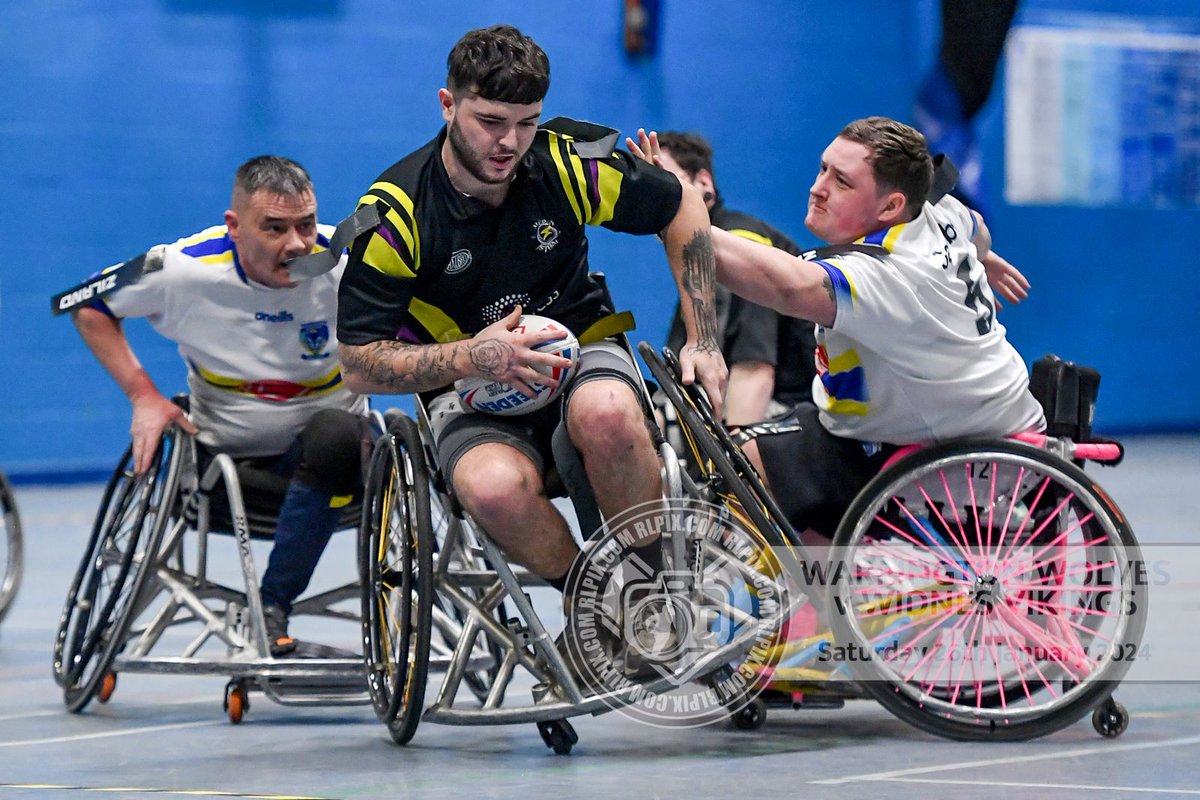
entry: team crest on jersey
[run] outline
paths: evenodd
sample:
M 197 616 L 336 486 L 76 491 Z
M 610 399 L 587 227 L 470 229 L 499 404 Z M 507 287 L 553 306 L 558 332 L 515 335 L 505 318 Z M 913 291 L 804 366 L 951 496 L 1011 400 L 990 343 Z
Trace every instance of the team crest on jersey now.
M 465 249 L 461 249 L 456 251 L 452 254 L 448 265 L 444 271 L 447 274 L 457 274 L 467 269 L 472 262 L 472 255 L 470 251 Z
M 329 341 L 329 327 L 327 321 L 317 321 L 302 324 L 299 331 L 299 338 L 302 345 L 309 353 L 301 355 L 302 359 L 306 360 L 323 359 L 329 357 L 329 352 L 323 352 Z
M 537 243 L 537 249 L 542 252 L 548 252 L 553 249 L 557 243 L 559 236 L 559 231 L 552 221 L 543 219 L 534 223 L 534 238 Z

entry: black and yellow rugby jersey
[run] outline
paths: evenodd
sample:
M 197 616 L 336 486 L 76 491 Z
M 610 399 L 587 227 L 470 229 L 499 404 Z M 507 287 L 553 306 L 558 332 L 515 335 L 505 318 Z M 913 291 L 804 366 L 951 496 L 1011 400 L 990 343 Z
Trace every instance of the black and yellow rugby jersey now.
M 397 338 L 418 343 L 447 342 L 472 336 L 520 304 L 526 312 L 552 317 L 578 334 L 611 311 L 604 291 L 589 277 L 586 225 L 600 225 L 618 231 L 639 234 L 659 233 L 674 217 L 681 201 L 681 186 L 672 174 L 618 151 L 604 158 L 581 158 L 569 136 L 542 128 L 519 166 L 504 203 L 496 209 L 453 188 L 441 157 L 445 128 L 436 139 L 383 172 L 360 201 L 360 206 L 375 203 L 384 216 L 381 224 L 354 244 L 339 292 L 338 340 L 354 345 Z
M 728 366 L 751 361 L 765 362 L 775 367 L 774 399 L 789 407 L 812 397 L 812 382 L 815 375 L 815 328 L 812 322 L 788 316 L 738 297 L 719 285 L 717 309 L 722 336 L 722 351 Z M 801 251 L 790 238 L 762 220 L 727 207 L 718 199 L 709 211 L 712 225 L 739 236 L 777 248 L 798 256 Z M 687 339 L 677 305 L 668 337 L 668 345 L 678 352 Z

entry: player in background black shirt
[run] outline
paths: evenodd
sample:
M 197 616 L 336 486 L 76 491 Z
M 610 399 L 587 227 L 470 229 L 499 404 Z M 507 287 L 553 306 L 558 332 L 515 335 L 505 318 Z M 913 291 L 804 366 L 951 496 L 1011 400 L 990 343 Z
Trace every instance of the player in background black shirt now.
M 539 45 L 508 25 L 466 33 L 449 54 L 447 86 L 438 92 L 446 129 L 435 141 L 385 172 L 361 201 L 383 211 L 383 224 L 354 245 L 339 293 L 340 354 L 347 386 L 365 393 L 413 393 L 447 388 L 458 378 L 475 376 L 507 382 L 524 391 L 532 381 L 547 382 L 535 365 L 566 366 L 565 360 L 530 348 L 552 337 L 513 330 L 524 309 L 582 326 L 607 313 L 602 296 L 588 278 L 586 224 L 602 224 L 618 230 L 660 233 L 680 292 L 688 338 L 681 355 L 686 380 L 697 379 L 719 409 L 727 375 L 718 344 L 714 306 L 714 270 L 709 219 L 699 194 L 664 171 L 644 165 L 624 153 L 600 152 L 572 133 L 540 131 L 538 126 L 549 81 L 549 61 Z M 431 401 L 440 460 L 461 503 L 510 556 L 561 589 L 578 550 L 567 524 L 543 492 L 547 438 L 560 417 L 580 456 L 601 511 L 608 520 L 634 505 L 661 500 L 659 465 L 636 390 L 637 368 L 615 343 L 604 341 L 583 348 L 580 373 L 554 405 L 525 416 L 499 418 L 466 410 L 451 390 Z M 587 131 L 584 125 L 566 124 L 570 132 Z

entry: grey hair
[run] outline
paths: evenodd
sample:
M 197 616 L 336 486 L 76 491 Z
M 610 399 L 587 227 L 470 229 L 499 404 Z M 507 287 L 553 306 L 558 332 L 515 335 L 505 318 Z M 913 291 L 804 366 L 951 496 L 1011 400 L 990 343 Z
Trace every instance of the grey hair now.
M 296 197 L 314 191 L 310 175 L 300 164 L 287 158 L 270 155 L 264 155 L 250 159 L 239 167 L 235 175 L 234 188 L 235 193 L 240 191 L 249 196 L 261 190 L 288 197 Z

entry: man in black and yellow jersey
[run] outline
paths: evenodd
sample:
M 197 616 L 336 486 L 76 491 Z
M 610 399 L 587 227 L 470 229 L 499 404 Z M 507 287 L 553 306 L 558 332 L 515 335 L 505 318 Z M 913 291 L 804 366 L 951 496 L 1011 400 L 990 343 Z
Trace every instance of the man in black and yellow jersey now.
M 338 334 L 346 383 L 355 390 L 372 393 L 426 393 L 441 465 L 459 501 L 510 556 L 561 589 L 578 549 L 566 523 L 545 494 L 543 482 L 553 432 L 561 421 L 581 459 L 601 513 L 609 519 L 632 506 L 661 499 L 659 467 L 641 405 L 639 370 L 621 347 L 602 335 L 618 330 L 605 290 L 589 277 L 585 225 L 600 225 L 621 232 L 661 235 L 682 299 L 687 341 L 680 354 L 687 380 L 698 379 L 719 409 L 726 377 L 714 317 L 714 271 L 708 215 L 699 194 L 666 171 L 614 150 L 617 132 L 569 120 L 554 120 L 539 128 L 543 99 L 549 87 L 549 59 L 536 43 L 510 26 L 498 26 L 467 33 L 449 53 L 447 86 L 438 92 L 445 127 L 433 141 L 384 171 L 359 203 L 380 211 L 383 222 L 354 244 L 340 289 Z M 568 366 L 564 358 L 530 349 L 553 337 L 513 330 L 522 311 L 551 317 L 574 331 L 583 344 L 577 376 L 556 403 L 518 418 L 489 416 L 465 408 L 450 386 L 457 378 L 477 376 L 509 383 L 533 396 L 528 384 L 547 381 L 534 366 Z M 657 548 L 646 548 L 649 562 L 658 561 Z
M 718 283 L 716 304 L 723 354 L 730 371 L 725 403 L 725 421 L 731 425 L 747 425 L 789 411 L 798 403 L 812 398 L 812 382 L 815 375 L 816 328 L 812 322 L 787 316 L 733 294 Z M 708 209 L 712 225 L 744 238 L 772 246 L 798 256 L 801 251 L 787 236 L 760 219 L 727 207 L 716 184 L 712 147 L 704 137 L 694 133 L 667 131 L 658 133 L 662 165 L 685 183 L 690 183 L 699 190 Z M 674 351 L 684 344 L 686 334 L 677 308 L 667 342 Z

